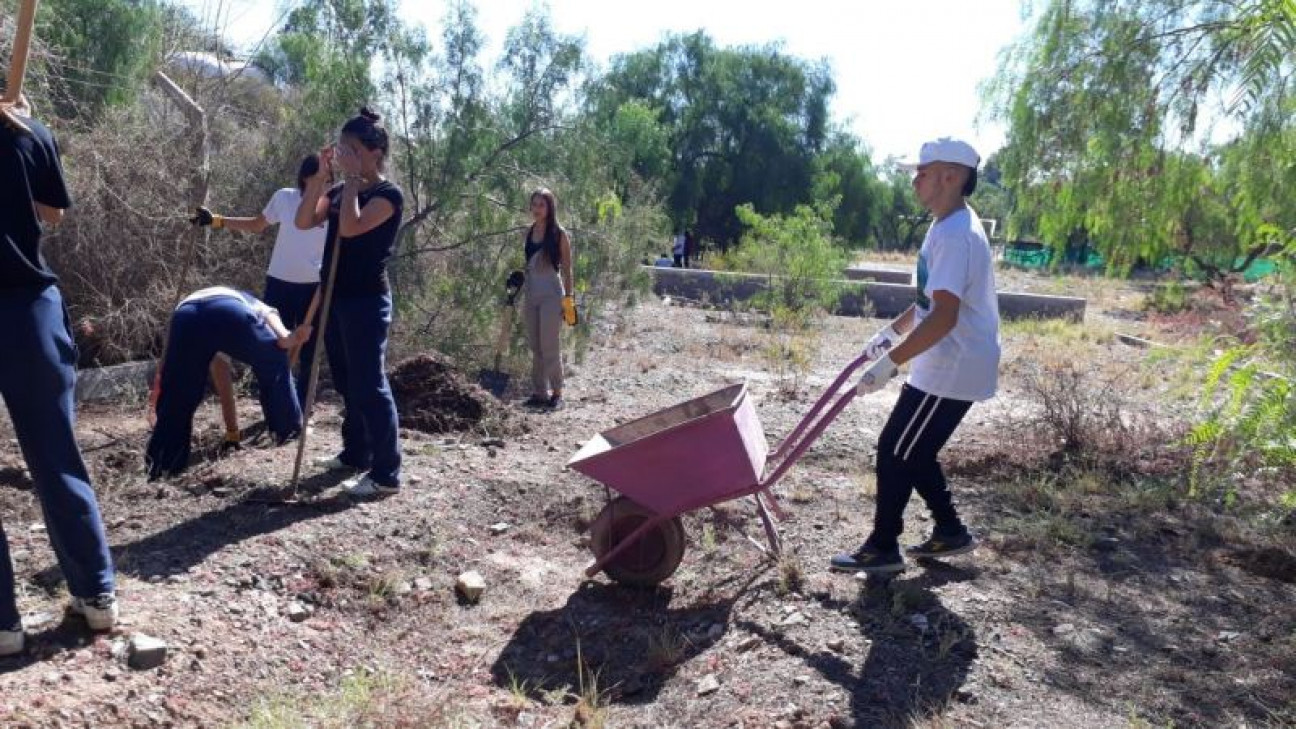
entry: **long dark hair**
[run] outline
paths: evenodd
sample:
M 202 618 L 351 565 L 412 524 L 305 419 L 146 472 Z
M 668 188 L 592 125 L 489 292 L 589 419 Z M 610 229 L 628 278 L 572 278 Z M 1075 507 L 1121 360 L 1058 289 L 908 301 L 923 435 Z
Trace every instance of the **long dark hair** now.
M 550 189 L 541 187 L 533 191 L 530 196 L 531 203 L 538 197 L 544 200 L 547 208 L 547 212 L 543 243 L 544 250 L 556 270 L 560 267 L 560 247 L 561 227 L 558 222 L 556 197 Z
M 306 188 L 308 180 L 319 172 L 320 160 L 318 155 L 313 153 L 304 157 L 300 164 L 297 177 L 297 184 L 300 191 L 304 192 Z
M 381 167 L 386 161 L 389 150 L 389 141 L 388 132 L 381 122 L 381 116 L 366 106 L 360 109 L 359 114 L 346 122 L 341 129 L 341 134 L 354 137 L 368 150 L 380 150 L 382 154 Z

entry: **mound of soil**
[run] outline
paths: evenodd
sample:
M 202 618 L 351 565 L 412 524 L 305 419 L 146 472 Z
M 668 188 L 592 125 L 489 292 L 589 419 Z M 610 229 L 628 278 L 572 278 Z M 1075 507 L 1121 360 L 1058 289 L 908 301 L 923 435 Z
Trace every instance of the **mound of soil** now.
M 1237 550 L 1230 555 L 1230 561 L 1242 569 L 1255 575 L 1296 585 L 1296 557 L 1281 549 L 1273 547 L 1262 548 Z
M 388 374 L 400 417 L 402 427 L 433 434 L 482 430 L 485 425 L 502 421 L 507 418 L 508 411 L 486 391 L 465 377 L 446 356 L 433 352 L 416 356 L 398 363 Z

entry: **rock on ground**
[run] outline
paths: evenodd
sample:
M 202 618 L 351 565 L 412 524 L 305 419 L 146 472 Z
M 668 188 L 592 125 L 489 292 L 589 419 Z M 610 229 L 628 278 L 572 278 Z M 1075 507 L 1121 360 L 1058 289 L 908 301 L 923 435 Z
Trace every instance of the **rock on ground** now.
M 459 575 L 456 581 L 456 590 L 466 600 L 474 603 L 478 601 L 486 589 L 487 585 L 481 574 L 475 571 L 468 571 Z
M 168 653 L 168 645 L 162 640 L 140 633 L 131 636 L 128 651 L 128 665 L 132 668 L 138 670 L 149 670 L 161 666 L 166 660 Z

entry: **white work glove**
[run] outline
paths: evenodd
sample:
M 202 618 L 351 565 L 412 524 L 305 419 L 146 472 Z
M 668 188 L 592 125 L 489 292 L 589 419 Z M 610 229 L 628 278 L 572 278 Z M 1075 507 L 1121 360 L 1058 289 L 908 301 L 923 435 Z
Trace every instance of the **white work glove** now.
M 902 337 L 890 324 L 876 333 L 865 345 L 863 351 L 869 360 L 878 360 L 892 348 L 901 341 Z
M 856 387 L 856 393 L 862 396 L 877 392 L 885 388 L 888 382 L 897 375 L 898 369 L 891 359 L 890 354 L 884 353 L 878 359 L 870 363 L 861 375 Z

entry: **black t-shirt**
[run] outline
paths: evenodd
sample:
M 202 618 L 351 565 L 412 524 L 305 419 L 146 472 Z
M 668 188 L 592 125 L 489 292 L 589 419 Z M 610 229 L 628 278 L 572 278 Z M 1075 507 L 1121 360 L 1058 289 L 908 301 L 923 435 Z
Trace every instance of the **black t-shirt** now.
M 359 193 L 358 200 L 361 211 L 372 199 L 381 198 L 388 200 L 394 209 L 393 215 L 375 228 L 360 236 L 341 239 L 341 256 L 339 260 L 334 295 L 343 297 L 387 294 L 389 287 L 386 265 L 392 255 L 403 212 L 403 193 L 395 183 L 384 180 Z M 338 229 L 343 185 L 337 185 L 328 192 L 329 203 L 327 239 L 320 275 L 327 278 L 339 242 Z
M 26 289 L 39 290 L 56 283 L 57 279 L 41 255 L 40 246 L 42 231 L 34 203 L 38 202 L 50 207 L 64 209 L 70 207 L 70 199 L 63 179 L 58 147 L 50 131 L 37 120 L 23 118 L 24 123 L 31 129 L 31 135 L 17 132 L 0 122 L 0 292 Z

